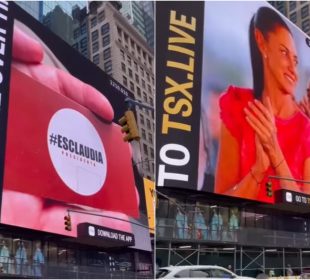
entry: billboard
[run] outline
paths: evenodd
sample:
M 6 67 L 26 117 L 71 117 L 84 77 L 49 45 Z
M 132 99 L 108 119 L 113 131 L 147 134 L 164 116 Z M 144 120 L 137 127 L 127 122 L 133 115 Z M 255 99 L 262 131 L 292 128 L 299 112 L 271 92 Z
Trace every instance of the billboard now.
M 173 12 L 178 14 L 178 19 L 187 19 L 185 26 L 189 27 L 189 18 L 196 18 L 196 26 L 203 25 L 203 32 L 198 33 L 199 39 L 173 28 L 162 20 L 158 22 L 157 30 L 165 30 L 167 34 L 157 44 L 171 46 L 170 38 L 174 38 L 175 45 L 173 49 L 169 48 L 165 58 L 178 50 L 189 55 L 189 42 L 179 40 L 186 38 L 197 44 L 201 39 L 202 53 L 201 75 L 195 75 L 194 79 L 201 81 L 201 87 L 193 90 L 192 96 L 200 101 L 197 106 L 192 106 L 191 113 L 200 127 L 192 128 L 186 139 L 192 143 L 192 147 L 183 145 L 178 151 L 165 152 L 166 138 L 160 125 L 163 123 L 165 112 L 160 111 L 157 119 L 158 139 L 157 143 L 158 157 L 157 186 L 163 186 L 187 188 L 271 203 L 276 202 L 274 193 L 281 189 L 308 194 L 308 185 L 303 181 L 309 181 L 310 132 L 309 127 L 309 102 L 310 46 L 308 37 L 266 2 L 194 2 L 203 12 L 203 20 L 194 14 L 196 9 L 184 10 L 170 3 L 158 3 L 157 10 L 171 20 Z M 169 57 L 163 65 L 158 64 L 157 71 L 165 69 L 159 76 L 158 85 L 165 85 L 160 89 L 157 108 L 165 108 L 165 100 L 169 93 L 163 89 L 168 83 L 164 76 L 176 70 L 168 67 Z M 167 160 L 180 166 L 182 162 L 187 164 L 187 177 L 184 173 L 174 174 L 165 174 L 160 166 Z M 169 137 L 176 142 L 184 140 L 171 130 Z M 185 83 L 179 84 L 179 93 L 184 92 Z M 186 111 L 184 105 L 179 104 L 180 111 L 185 115 Z
M 3 11 L 0 42 L 5 44 L 2 65 L 4 69 L 2 76 L 1 103 L 1 176 L 2 186 L 1 223 L 16 226 L 76 237 L 78 236 L 78 225 L 86 223 L 95 228 L 108 228 L 118 232 L 127 232 L 129 237 L 133 233 L 132 222 L 148 225 L 140 216 L 139 201 L 132 161 L 132 151 L 128 143 L 124 143 L 120 125 L 116 123 L 126 109 L 125 98 L 134 96 L 100 69 L 83 57 L 75 50 L 12 2 L 1 2 L 0 7 Z M 72 221 L 72 231 L 65 231 L 64 217 L 69 211 Z M 148 235 L 144 234 L 144 239 L 149 239 Z M 135 245 L 133 240 L 129 245 Z

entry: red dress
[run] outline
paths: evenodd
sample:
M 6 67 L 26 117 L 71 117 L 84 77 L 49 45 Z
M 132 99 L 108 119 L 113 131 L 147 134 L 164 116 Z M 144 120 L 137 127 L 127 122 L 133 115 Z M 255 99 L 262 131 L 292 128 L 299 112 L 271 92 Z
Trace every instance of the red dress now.
M 226 92 L 220 97 L 219 103 L 221 112 L 220 115 L 223 122 L 234 138 L 235 136 L 240 148 L 239 177 L 236 183 L 240 181 L 249 173 L 251 168 L 255 162 L 255 135 L 254 131 L 247 122 L 245 118 L 244 108 L 248 106 L 248 102 L 254 100 L 253 90 L 249 89 L 241 88 L 230 86 Z M 282 152 L 294 178 L 303 180 L 304 161 L 310 156 L 310 121 L 308 117 L 299 110 L 294 115 L 287 119 L 282 119 L 275 116 L 275 121 L 277 129 L 277 136 Z M 257 196 L 257 200 L 274 203 L 274 197 L 267 197 L 265 184 L 269 175 L 275 175 L 274 169 L 270 167 L 267 171 L 265 177 L 260 185 L 260 189 Z M 279 180 L 272 180 L 273 191 L 280 189 Z M 285 189 L 285 184 L 281 187 Z

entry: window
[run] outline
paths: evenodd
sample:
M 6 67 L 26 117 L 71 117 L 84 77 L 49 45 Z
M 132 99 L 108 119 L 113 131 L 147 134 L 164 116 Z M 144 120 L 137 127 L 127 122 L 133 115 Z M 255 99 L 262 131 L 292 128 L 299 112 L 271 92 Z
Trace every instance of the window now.
M 91 37 L 92 41 L 94 41 L 98 39 L 98 33 L 99 35 L 98 30 L 96 30 L 91 33 Z
M 103 51 L 103 56 L 104 60 L 109 59 L 111 57 L 111 53 L 110 48 L 108 48 Z
M 143 99 L 146 103 L 147 101 L 147 95 L 143 90 Z
M 292 12 L 294 13 L 290 14 L 290 20 L 294 23 L 298 22 L 297 21 L 297 13 L 296 12 Z
M 232 278 L 232 274 L 223 270 L 219 269 L 211 269 L 211 273 L 212 277 L 217 278 Z
M 134 86 L 133 82 L 130 81 L 130 90 L 134 92 Z
M 146 133 L 145 129 L 142 128 L 141 132 L 142 134 L 142 138 L 145 139 L 146 139 Z
M 132 70 L 130 69 L 128 69 L 129 77 L 132 78 L 133 76 Z
M 121 38 L 122 38 L 122 29 L 118 26 L 117 27 L 118 36 Z
M 124 34 L 124 39 L 127 44 L 128 42 L 128 36 L 125 32 Z
M 112 63 L 110 59 L 109 61 L 105 62 L 104 65 L 105 72 L 109 73 L 108 74 L 112 72 Z
M 149 119 L 147 119 L 147 128 L 150 129 L 151 129 L 151 123 Z
M 95 26 L 97 23 L 97 17 L 95 17 L 91 19 L 91 28 Z
M 143 78 L 144 76 L 144 71 L 142 67 L 140 65 L 140 71 Z
M 81 24 L 81 33 L 82 35 L 86 33 L 87 31 L 86 25 L 85 22 L 82 26 Z
M 145 122 L 144 121 L 144 117 L 141 113 L 140 116 L 140 121 L 143 126 Z
M 120 50 L 122 59 L 125 60 L 125 55 L 123 50 Z
M 102 12 L 98 13 L 98 22 L 102 22 L 105 18 L 105 14 L 104 11 L 100 11 Z
M 109 23 L 105 23 L 107 24 L 102 25 L 101 30 L 101 35 L 103 36 L 109 33 Z
M 211 275 L 210 270 L 204 269 L 195 269 L 190 272 L 190 277 L 193 278 L 211 278 Z
M 134 61 L 135 72 L 136 71 L 138 71 L 138 67 L 137 62 Z
M 127 54 L 127 61 L 130 66 L 131 66 L 131 59 Z
M 93 53 L 97 52 L 99 49 L 99 45 L 98 41 L 94 42 L 92 45 L 92 49 Z
M 141 90 L 137 85 L 137 93 L 138 97 L 142 98 L 141 97 Z
M 296 7 L 296 2 L 294 1 L 290 1 L 289 3 L 289 7 L 290 11 L 294 10 Z
M 149 73 L 146 72 L 147 81 L 150 82 L 150 77 Z
M 128 83 L 127 82 L 127 77 L 123 76 L 123 85 L 127 87 Z
M 104 47 L 109 45 L 110 43 L 110 37 L 111 36 L 107 35 L 103 37 L 102 40 L 102 46 Z
M 97 54 L 93 56 L 93 60 L 92 58 L 94 64 L 98 65 L 100 63 L 100 59 L 99 54 Z
M 144 80 L 142 80 L 142 86 L 145 90 L 146 85 Z
M 149 133 L 148 136 L 149 141 L 152 145 L 153 143 L 153 138 L 151 133 Z
M 308 16 L 309 14 L 309 6 L 307 5 L 308 6 L 304 6 L 301 10 L 301 17 L 304 18 Z
M 138 74 L 135 74 L 135 79 L 138 84 L 139 82 L 139 78 Z
M 308 19 L 302 22 L 302 29 L 304 32 L 308 32 L 310 29 L 310 20 Z
M 135 47 L 134 41 L 131 39 L 130 38 L 130 43 L 132 48 L 134 49 Z
M 143 149 L 145 154 L 149 153 L 148 152 L 147 145 L 145 144 L 143 144 Z M 142 133 L 142 135 L 143 135 L 143 134 Z M 145 139 L 145 138 L 144 137 L 144 139 Z
M 151 93 L 152 92 L 151 87 L 150 85 L 147 85 L 148 89 L 148 92 Z
M 153 105 L 153 98 L 151 97 L 149 97 L 149 103 L 152 107 Z
M 174 277 L 177 278 L 190 278 L 190 273 L 188 272 L 191 272 L 187 269 L 185 270 L 183 270 L 177 273 Z
M 80 30 L 81 29 L 77 28 L 73 31 L 73 38 L 76 39 L 80 34 Z
M 126 67 L 124 63 L 121 63 L 121 65 L 122 71 L 126 73 Z
M 80 47 L 81 49 L 86 48 L 87 48 L 87 38 L 83 38 L 80 42 Z

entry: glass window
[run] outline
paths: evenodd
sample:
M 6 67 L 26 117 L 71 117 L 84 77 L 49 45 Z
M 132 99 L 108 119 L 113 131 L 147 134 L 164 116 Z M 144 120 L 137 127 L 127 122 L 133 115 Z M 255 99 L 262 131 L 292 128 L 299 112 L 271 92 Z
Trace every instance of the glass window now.
M 103 36 L 109 33 L 110 28 L 109 27 L 109 23 L 105 23 L 107 24 L 102 25 L 101 30 L 101 35 Z
M 233 276 L 232 274 L 226 271 L 219 269 L 211 269 L 211 273 L 212 277 L 217 278 L 234 278 L 231 276 Z
M 93 53 L 97 52 L 99 49 L 99 45 L 98 41 L 94 42 L 92 45 L 92 49 Z
M 145 88 L 146 86 L 145 82 L 146 81 L 142 80 L 142 87 Z
M 142 67 L 140 65 L 140 71 L 143 78 L 144 76 L 144 71 Z
M 153 148 L 150 148 L 150 153 L 152 158 L 154 158 L 154 152 Z
M 118 26 L 117 27 L 118 36 L 121 38 L 122 38 L 122 29 Z
M 140 121 L 143 126 L 144 124 L 144 117 L 141 113 L 140 115 Z
M 137 93 L 140 98 L 141 96 L 141 90 L 138 86 L 137 88 Z
M 107 35 L 103 37 L 102 40 L 102 46 L 104 47 L 109 45 L 110 43 L 110 37 L 111 36 Z
M 131 66 L 131 57 L 127 55 L 127 61 L 130 66 Z
M 151 123 L 149 119 L 147 119 L 147 128 L 150 129 L 151 129 Z
M 123 50 L 120 50 L 122 59 L 125 60 L 125 55 Z
M 138 65 L 136 61 L 134 61 L 135 72 L 136 71 L 138 71 Z
M 149 97 L 149 102 L 152 107 L 153 105 L 153 98 L 151 97 Z
M 152 145 L 153 142 L 153 138 L 151 133 L 148 134 L 149 141 Z
M 123 76 L 123 85 L 127 87 L 128 83 L 127 82 L 127 77 Z
M 124 39 L 127 44 L 128 42 L 128 36 L 125 32 L 124 34 Z
M 148 92 L 151 93 L 152 92 L 151 87 L 150 85 L 147 85 L 148 89 Z
M 110 59 L 109 61 L 108 61 L 104 63 L 104 67 L 105 71 L 109 73 L 110 72 L 112 71 L 112 63 Z
M 105 14 L 104 10 L 99 13 L 98 14 L 98 22 L 102 22 L 105 18 Z
M 150 77 L 149 73 L 146 72 L 146 76 L 148 81 L 150 82 Z
M 196 270 L 191 270 L 190 275 L 191 278 L 210 278 L 211 276 L 210 270 L 204 269 L 194 269 Z
M 111 57 L 111 53 L 110 48 L 106 48 L 103 52 L 103 56 L 104 60 L 109 59 Z
M 87 48 L 87 38 L 82 38 L 84 39 L 80 40 L 80 47 L 81 49 L 86 48 Z
M 121 63 L 121 67 L 123 72 L 126 72 L 126 67 L 124 63 Z
M 97 23 L 97 17 L 95 17 L 91 19 L 91 27 L 94 27 Z
M 132 70 L 130 69 L 128 69 L 130 79 L 131 77 L 132 79 L 133 75 Z
M 186 269 L 184 270 L 183 270 L 179 272 L 175 275 L 175 278 L 190 278 L 190 270 Z
M 134 86 L 133 82 L 130 81 L 130 90 L 134 92 Z
M 297 21 L 297 14 L 298 13 L 294 12 L 290 15 L 290 20 L 294 23 L 298 22 Z
M 304 6 L 301 10 L 301 17 L 304 18 L 308 16 L 309 14 L 309 6 L 307 5 L 308 6 Z
M 148 152 L 147 145 L 145 144 L 143 144 L 143 149 L 145 154 L 149 153 Z M 145 138 L 143 137 L 143 133 L 142 136 L 144 140 Z
M 147 95 L 144 91 L 143 93 L 143 99 L 146 103 L 147 101 Z
M 80 28 L 76 28 L 73 32 L 73 38 L 76 39 L 80 34 Z
M 304 32 L 308 32 L 310 29 L 310 20 L 308 19 L 302 22 L 302 29 Z
M 139 78 L 138 74 L 135 74 L 135 79 L 138 84 L 139 82 Z
M 289 3 L 289 7 L 290 11 L 291 11 L 296 8 L 296 1 L 290 1 Z
M 93 63 L 97 65 L 100 63 L 100 59 L 99 54 L 97 54 L 93 56 Z
M 142 131 L 142 138 L 145 139 L 146 139 L 146 133 L 145 129 L 142 128 L 141 133 Z
M 98 30 L 96 30 L 91 33 L 91 37 L 92 41 L 94 41 L 98 39 L 98 34 L 99 36 Z
M 85 22 L 82 26 L 81 24 L 81 32 L 82 36 L 84 34 L 86 34 L 87 30 Z

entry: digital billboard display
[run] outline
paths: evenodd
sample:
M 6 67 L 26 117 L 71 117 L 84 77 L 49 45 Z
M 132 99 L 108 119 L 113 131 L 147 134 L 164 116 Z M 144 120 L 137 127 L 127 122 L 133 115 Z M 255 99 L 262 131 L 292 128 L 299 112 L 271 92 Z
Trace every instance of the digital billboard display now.
M 204 2 L 203 20 L 199 23 L 203 25 L 202 61 L 201 75 L 194 78 L 201 80 L 201 88 L 196 90 L 192 96 L 200 97 L 199 106 L 192 108 L 192 114 L 199 112 L 199 117 L 195 120 L 200 123 L 200 128 L 192 131 L 188 137 L 196 145 L 190 149 L 186 147 L 186 152 L 165 154 L 160 152 L 165 143 L 165 135 L 161 133 L 164 113 L 158 115 L 158 165 L 168 157 L 176 163 L 187 155 L 191 158 L 197 158 L 198 167 L 188 161 L 187 172 L 198 177 L 194 184 L 181 174 L 174 177 L 165 176 L 158 168 L 157 185 L 162 186 L 187 188 L 271 203 L 275 202 L 274 192 L 283 188 L 294 192 L 309 194 L 309 186 L 302 182 L 310 180 L 310 135 L 309 102 L 310 46 L 308 37 L 266 2 L 224 2 Z M 177 7 L 169 7 L 163 3 L 159 7 L 168 14 L 175 10 L 179 17 L 190 17 L 194 9 L 187 11 L 179 11 Z M 172 34 L 177 35 L 176 29 L 166 28 L 167 36 L 158 44 L 163 44 Z M 156 107 L 163 106 L 165 100 L 160 97 Z M 189 46 L 179 42 L 178 49 Z M 156 82 L 165 84 L 164 78 Z M 269 186 L 269 176 L 273 177 Z M 165 90 L 159 92 L 166 96 Z M 203 5 L 199 2 L 192 5 Z M 173 132 L 169 135 L 173 139 Z M 176 141 L 180 141 L 174 134 Z
M 125 98 L 134 96 L 105 73 L 12 2 L 1 2 L 0 7 L 6 13 L 1 19 L 7 18 L 5 28 L 1 26 L 0 33 L 7 37 L 0 42 L 6 42 L 4 57 L 7 63 L 2 63 L 5 67 L 6 72 L 2 72 L 6 88 L 1 91 L 1 152 L 3 156 L 2 187 L 1 223 L 75 237 L 79 234 L 77 225 L 87 223 L 94 227 L 112 229 L 119 233 L 126 232 L 131 236 L 133 232 L 132 221 L 141 222 L 141 228 L 147 227 L 147 220 L 141 219 L 139 205 L 140 201 L 135 179 L 132 161 L 132 150 L 129 144 L 124 142 L 120 126 L 116 123 L 126 110 Z M 69 211 L 72 222 L 72 231 L 65 231 L 64 217 Z M 150 237 L 146 234 L 140 233 L 146 241 Z M 134 241 L 129 245 L 135 245 Z

